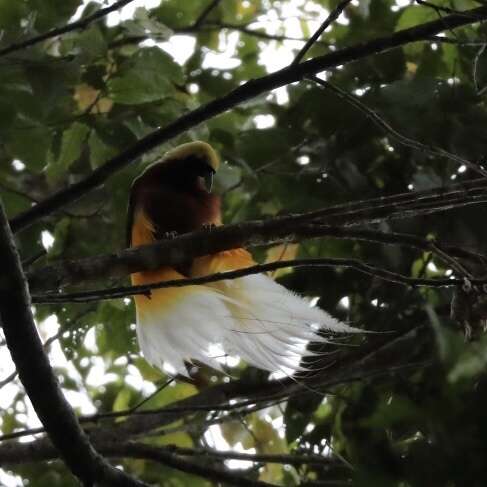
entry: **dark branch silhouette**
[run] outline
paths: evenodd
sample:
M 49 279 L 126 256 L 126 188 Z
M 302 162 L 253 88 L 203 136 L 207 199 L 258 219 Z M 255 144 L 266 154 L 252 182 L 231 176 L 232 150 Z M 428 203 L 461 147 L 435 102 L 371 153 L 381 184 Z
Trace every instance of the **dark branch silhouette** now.
M 0 200 L 0 266 L 2 270 L 2 278 L 0 282 L 0 318 L 7 345 L 21 380 L 38 416 L 45 427 L 53 443 L 70 470 L 87 485 L 98 482 L 114 486 L 145 486 L 109 464 L 95 451 L 79 424 L 71 407 L 64 397 L 46 356 L 33 319 L 28 288 L 21 266 L 19 257 L 3 206 Z
M 35 221 L 75 201 L 103 183 L 112 175 L 145 153 L 207 120 L 225 112 L 241 103 L 272 90 L 300 80 L 313 74 L 358 60 L 371 55 L 382 53 L 410 43 L 427 39 L 447 29 L 451 29 L 487 18 L 487 6 L 467 11 L 475 17 L 455 14 L 411 28 L 399 31 L 388 37 L 384 37 L 326 54 L 301 63 L 289 66 L 269 75 L 249 81 L 222 97 L 214 100 L 184 115 L 172 123 L 151 133 L 138 141 L 128 149 L 108 161 L 85 178 L 43 200 L 30 209 L 14 217 L 11 222 L 11 228 L 15 232 L 30 225 Z
M 196 20 L 192 26 L 192 29 L 196 30 L 205 22 L 208 17 L 218 6 L 221 2 L 221 0 L 212 0 L 208 5 L 202 12 Z
M 120 0 L 108 7 L 102 8 L 89 16 L 61 27 L 52 29 L 44 33 L 25 40 L 14 43 L 1 49 L 0 50 L 0 57 L 8 55 L 14 52 L 28 48 L 47 40 L 76 30 L 82 30 L 86 28 L 92 23 L 100 20 L 105 17 L 110 13 L 121 8 L 134 0 Z
M 448 159 L 453 161 L 460 165 L 464 165 L 483 176 L 487 176 L 487 170 L 477 163 L 470 161 L 450 152 L 438 147 L 427 145 L 403 135 L 395 129 L 378 114 L 377 112 L 366 105 L 357 97 L 343 90 L 337 86 L 315 76 L 311 76 L 310 79 L 319 85 L 332 91 L 340 97 L 365 114 L 367 118 L 380 128 L 386 131 L 388 135 L 399 143 L 403 145 L 434 157 L 438 157 Z
M 238 270 L 217 273 L 202 277 L 163 281 L 147 285 L 135 286 L 128 286 L 71 293 L 53 294 L 54 293 L 33 295 L 32 299 L 34 304 L 51 304 L 71 302 L 88 302 L 106 300 L 137 295 L 145 295 L 150 296 L 153 289 L 198 285 L 225 280 L 230 280 L 249 275 L 273 271 L 287 267 L 300 268 L 318 268 L 327 267 L 351 269 L 388 282 L 414 287 L 450 287 L 462 285 L 466 276 L 473 285 L 482 285 L 487 283 L 487 279 L 478 279 L 472 278 L 468 275 L 461 278 L 415 278 L 377 267 L 356 259 L 331 258 L 302 259 L 286 260 L 256 265 Z M 434 246 L 430 245 L 428 250 L 435 252 Z M 456 265 L 453 261 L 451 264 Z
M 306 55 L 311 48 L 318 40 L 322 34 L 340 15 L 343 11 L 351 2 L 351 0 L 342 0 L 330 13 L 326 19 L 309 39 L 297 54 L 293 60 L 292 64 L 299 64 Z
M 294 378 L 287 378 L 282 380 L 253 382 L 238 380 L 209 387 L 189 397 L 155 410 L 138 411 L 129 415 L 125 421 L 99 425 L 104 418 L 113 419 L 122 416 L 117 413 L 97 414 L 80 418 L 86 425 L 90 424 L 99 428 L 90 427 L 90 436 L 95 447 L 108 456 L 107 446 L 126 441 L 132 436 L 137 436 L 155 429 L 159 431 L 176 420 L 195 413 L 239 410 L 243 416 L 254 411 L 253 405 L 258 404 L 266 406 L 272 401 L 283 400 L 303 393 L 318 394 L 335 386 L 367 378 L 380 378 L 408 368 L 422 368 L 429 365 L 424 360 L 422 347 L 428 339 L 427 327 L 419 327 L 393 336 L 389 334 L 369 335 L 367 342 L 358 347 L 342 351 L 341 355 L 328 358 L 334 366 L 330 368 L 322 369 L 298 380 Z M 29 443 L 6 442 L 0 445 L 0 464 L 14 464 L 44 460 L 57 457 L 49 442 L 44 436 Z M 41 433 L 42 428 L 15 433 L 1 437 L 0 441 L 32 434 Z M 398 350 L 409 350 L 406 354 L 394 353 Z M 259 459 L 270 462 L 277 459 L 267 458 Z M 279 458 L 279 462 L 287 459 Z
M 404 218 L 457 208 L 463 205 L 476 204 L 487 202 L 487 181 L 480 179 L 465 182 L 446 188 L 406 193 L 369 200 L 343 204 L 312 212 L 278 217 L 264 221 L 251 221 L 219 227 L 211 231 L 199 231 L 134 249 L 128 249 L 112 254 L 76 260 L 62 261 L 28 272 L 31 288 L 37 291 L 58 289 L 68 284 L 78 284 L 85 281 L 111 277 L 121 277 L 137 271 L 155 269 L 165 265 L 177 265 L 191 258 L 239 247 L 248 247 L 327 236 L 338 238 L 345 238 L 411 246 L 436 253 L 435 244 L 416 236 L 347 229 L 347 226 L 397 218 Z M 455 247 L 438 245 L 445 253 L 474 262 L 478 265 L 485 265 L 485 258 L 479 254 Z M 342 225 L 346 228 L 332 227 L 326 225 Z

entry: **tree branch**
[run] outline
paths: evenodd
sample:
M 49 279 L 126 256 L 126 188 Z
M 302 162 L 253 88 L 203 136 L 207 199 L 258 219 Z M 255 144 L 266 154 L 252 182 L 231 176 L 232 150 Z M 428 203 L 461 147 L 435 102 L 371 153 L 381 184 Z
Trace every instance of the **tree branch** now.
M 466 12 L 475 16 L 474 20 L 466 15 L 453 14 L 438 20 L 400 31 L 388 37 L 384 37 L 326 54 L 301 63 L 289 66 L 269 75 L 249 81 L 222 97 L 214 100 L 188 113 L 165 127 L 156 130 L 141 139 L 125 151 L 119 154 L 95 170 L 89 176 L 54 194 L 28 210 L 14 217 L 11 222 L 11 227 L 14 232 L 31 225 L 35 221 L 67 205 L 104 183 L 110 176 L 143 154 L 166 142 L 203 122 L 263 93 L 300 80 L 316 73 L 355 61 L 371 55 L 381 53 L 417 41 L 424 40 L 443 31 L 476 22 L 487 18 L 487 5 Z
M 123 422 L 112 423 L 103 428 L 90 430 L 90 437 L 94 445 L 104 453 L 103 444 L 125 441 L 128 437 L 144 434 L 149 431 L 162 428 L 187 414 L 241 409 L 242 414 L 246 414 L 245 407 L 249 406 L 249 413 L 254 410 L 252 405 L 288 398 L 294 395 L 303 393 L 314 394 L 331 387 L 366 378 L 389 375 L 396 370 L 412 367 L 425 366 L 424 362 L 418 362 L 418 358 L 422 358 L 425 353 L 424 346 L 428 339 L 427 327 L 419 327 L 391 337 L 390 335 L 369 335 L 367 342 L 356 348 L 346 350 L 332 357 L 322 357 L 326 364 L 318 372 L 306 377 L 294 378 L 289 377 L 281 380 L 252 382 L 238 380 L 209 387 L 192 396 L 172 403 L 156 410 L 139 411 Z M 53 455 L 49 442 L 44 437 L 27 443 L 6 442 L 0 446 L 0 464 L 46 460 L 46 455 Z M 95 422 L 106 415 L 100 414 L 82 418 L 87 422 Z M 244 397 L 248 399 L 235 403 L 235 400 Z M 40 432 L 27 430 L 28 435 Z M 18 436 L 23 436 L 22 432 L 16 432 Z M 404 349 L 409 352 L 404 355 Z
M 56 37 L 72 31 L 85 29 L 87 27 L 92 23 L 102 19 L 110 13 L 121 8 L 134 0 L 120 0 L 108 7 L 102 8 L 89 16 L 61 27 L 52 29 L 44 33 L 22 41 L 11 44 L 4 48 L 0 49 L 0 57 L 5 56 L 12 53 L 38 44 L 48 39 Z
M 191 27 L 192 29 L 197 30 L 205 21 L 214 9 L 216 9 L 221 2 L 221 0 L 212 0 L 208 5 L 202 12 Z
M 338 18 L 346 7 L 350 4 L 352 0 L 342 0 L 328 16 L 325 20 L 315 32 L 309 39 L 298 53 L 292 63 L 293 64 L 299 64 L 313 45 L 317 42 L 319 38 L 326 29 L 328 27 Z
M 428 7 L 432 9 L 441 17 L 441 13 L 450 14 L 456 14 L 468 16 L 471 18 L 475 18 L 467 12 L 463 12 L 458 10 L 446 7 L 438 6 L 427 1 L 421 0 L 415 0 L 418 5 L 424 6 Z
M 276 485 L 261 481 L 249 479 L 236 471 L 227 470 L 214 466 L 189 461 L 183 457 L 196 456 L 196 451 L 187 448 L 180 452 L 178 448 L 164 447 L 155 447 L 141 443 L 103 440 L 96 443 L 97 447 L 105 456 L 116 459 L 130 458 L 135 459 L 151 460 L 171 468 L 216 482 L 222 482 L 228 485 L 240 487 L 274 487 Z M 13 444 L 0 447 L 2 464 L 15 465 L 36 462 L 42 462 L 59 459 L 59 455 L 49 443 L 42 439 L 30 444 Z M 311 464 L 318 464 L 318 458 L 310 458 L 288 455 L 288 458 L 270 457 L 269 463 L 287 463 L 296 465 Z M 208 451 L 207 458 L 222 458 L 216 450 L 213 455 Z M 262 461 L 266 456 L 255 455 L 262 458 L 254 461 Z M 235 454 L 235 459 L 243 455 Z M 227 458 L 233 458 L 230 453 Z M 329 466 L 331 461 L 325 462 Z M 321 464 L 325 463 L 322 459 Z
M 75 293 L 47 294 L 33 295 L 32 299 L 34 304 L 57 304 L 71 302 L 81 303 L 113 299 L 137 295 L 151 296 L 151 291 L 155 289 L 205 284 L 225 280 L 233 280 L 244 276 L 267 272 L 288 267 L 299 268 L 319 268 L 323 267 L 346 268 L 351 269 L 384 281 L 414 287 L 452 287 L 464 284 L 464 279 L 446 278 L 415 278 L 377 267 L 355 259 L 333 258 L 310 258 L 279 261 L 270 263 L 256 265 L 238 270 L 216 273 L 203 277 L 162 281 L 148 285 L 128 286 L 105 289 L 83 291 Z M 471 285 L 482 285 L 487 283 L 487 279 L 480 279 L 470 278 Z
M 370 120 L 376 125 L 387 132 L 392 138 L 401 144 L 432 156 L 446 158 L 469 168 L 483 176 L 487 176 L 487 170 L 483 168 L 480 164 L 472 162 L 457 155 L 449 152 L 441 148 L 427 145 L 406 136 L 396 130 L 380 116 L 377 112 L 366 105 L 357 97 L 326 81 L 321 79 L 316 76 L 311 76 L 308 78 L 321 86 L 334 92 L 340 97 L 362 112 Z
M 470 204 L 487 201 L 487 180 L 475 180 L 452 186 L 449 190 L 441 188 L 427 191 L 407 193 L 336 206 L 308 213 L 278 217 L 264 221 L 252 221 L 218 227 L 211 231 L 202 230 L 134 249 L 126 249 L 113 254 L 91 257 L 74 261 L 61 261 L 27 273 L 32 290 L 58 289 L 68 284 L 109 277 L 121 277 L 137 271 L 156 269 L 166 265 L 177 265 L 193 258 L 239 247 L 249 247 L 287 241 L 294 241 L 326 236 L 338 238 L 345 238 L 392 244 L 400 244 L 434 252 L 437 244 L 416 236 L 327 226 L 322 223 L 346 225 L 389 219 L 393 217 L 400 218 L 454 208 L 462 204 Z M 440 246 L 444 252 L 485 265 L 485 258 L 476 253 L 450 246 Z
M 162 464 L 190 474 L 197 475 L 215 482 L 222 482 L 226 483 L 230 486 L 243 487 L 278 487 L 274 485 L 263 481 L 247 479 L 238 473 L 213 466 L 208 465 L 208 462 L 204 465 L 186 460 L 180 455 L 170 452 L 165 449 L 144 444 L 131 442 L 124 444 L 118 442 L 114 442 L 106 446 L 106 451 L 109 456 L 120 458 L 133 458 L 153 460 Z
M 335 463 L 335 460 L 331 458 L 314 454 L 301 454 L 297 453 L 293 454 L 255 454 L 230 451 L 221 451 L 205 448 L 184 448 L 170 445 L 165 449 L 178 454 L 186 456 L 197 456 L 222 459 L 225 460 L 230 459 L 264 463 L 273 463 L 297 466 L 306 465 L 320 465 L 329 466 Z
M 59 453 L 71 471 L 87 485 L 100 481 L 112 486 L 136 486 L 143 487 L 143 483 L 136 481 L 117 469 L 111 466 L 94 450 L 79 424 L 69 404 L 63 396 L 58 383 L 54 375 L 38 335 L 30 308 L 30 299 L 26 281 L 22 271 L 20 260 L 1 200 L 0 201 L 0 266 L 2 270 L 0 281 L 0 318 L 7 344 L 21 381 L 38 415 Z
M 226 22 L 214 21 L 210 21 L 196 29 L 192 26 L 170 28 L 174 33 L 183 34 L 192 34 L 204 31 L 211 31 L 224 29 L 237 31 L 247 35 L 261 39 L 279 41 L 277 42 L 289 41 L 306 42 L 306 39 L 276 34 L 270 34 L 263 30 L 253 29 L 247 26 L 247 24 L 234 24 Z M 109 43 L 109 48 L 113 49 L 132 44 L 137 44 L 149 39 L 155 39 L 155 37 L 150 35 L 139 35 L 137 36 L 127 36 Z M 317 41 L 316 44 L 330 45 L 322 41 Z

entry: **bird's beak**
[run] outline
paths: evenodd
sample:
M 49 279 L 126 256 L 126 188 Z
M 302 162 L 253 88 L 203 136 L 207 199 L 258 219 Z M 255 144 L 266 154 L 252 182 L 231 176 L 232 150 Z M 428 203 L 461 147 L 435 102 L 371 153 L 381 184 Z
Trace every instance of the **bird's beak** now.
M 212 188 L 213 182 L 213 172 L 207 172 L 203 178 L 204 180 L 204 185 L 206 190 L 210 193 Z

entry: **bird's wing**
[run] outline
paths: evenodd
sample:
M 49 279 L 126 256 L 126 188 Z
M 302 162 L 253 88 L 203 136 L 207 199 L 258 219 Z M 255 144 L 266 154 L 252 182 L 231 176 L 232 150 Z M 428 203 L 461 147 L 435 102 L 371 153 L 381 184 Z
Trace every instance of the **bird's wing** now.
M 207 285 L 226 296 L 224 303 L 228 308 L 233 319 L 234 327 L 227 335 L 223 345 L 227 352 L 237 354 L 248 363 L 266 370 L 290 372 L 302 369 L 299 364 L 304 356 L 313 355 L 306 347 L 309 341 L 327 341 L 318 331 L 322 330 L 334 333 L 350 333 L 358 330 L 340 322 L 318 307 L 311 307 L 307 301 L 276 282 L 265 274 L 255 274 L 232 280 L 224 280 Z M 192 269 L 192 277 L 244 268 L 256 264 L 246 249 L 236 249 L 195 259 Z
M 164 363 L 169 363 L 179 374 L 188 375 L 185 363 L 195 359 L 209 366 L 218 369 L 222 367 L 215 357 L 215 345 L 222 344 L 227 331 L 234 326 L 228 309 L 224 303 L 225 299 L 221 292 L 205 285 L 197 286 L 190 286 L 153 289 L 150 296 L 135 295 L 137 330 L 138 340 L 146 360 L 153 365 L 162 368 Z M 132 208 L 131 221 L 130 241 L 134 246 L 156 241 L 154 223 L 141 208 Z M 166 281 L 187 278 L 179 269 L 165 267 L 154 271 L 139 272 L 132 274 L 132 284 L 137 285 L 144 285 Z

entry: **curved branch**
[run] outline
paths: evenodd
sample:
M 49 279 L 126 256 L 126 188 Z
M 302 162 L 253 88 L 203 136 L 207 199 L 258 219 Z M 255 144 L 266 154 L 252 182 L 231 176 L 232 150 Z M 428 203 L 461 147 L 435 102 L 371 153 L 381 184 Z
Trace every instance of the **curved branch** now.
M 104 183 L 109 177 L 145 153 L 209 119 L 223 113 L 240 104 L 261 94 L 291 83 L 299 81 L 308 76 L 376 54 L 385 52 L 410 43 L 426 39 L 443 31 L 487 19 L 487 5 L 465 12 L 475 16 L 474 19 L 464 15 L 455 14 L 411 28 L 399 31 L 388 37 L 384 37 L 326 54 L 301 63 L 289 66 L 266 76 L 251 80 L 222 97 L 212 101 L 188 113 L 165 127 L 156 130 L 141 139 L 128 149 L 111 159 L 94 171 L 87 177 L 47 198 L 30 209 L 14 217 L 11 222 L 11 228 L 15 232 L 30 225 L 35 221 L 72 202 Z
M 205 463 L 189 461 L 185 457 L 198 455 L 197 450 L 186 449 L 179 451 L 180 449 L 168 447 L 156 447 L 141 443 L 103 440 L 98 442 L 97 447 L 105 456 L 116 459 L 125 459 L 123 458 L 150 460 L 186 473 L 199 476 L 212 481 L 238 487 L 276 487 L 275 484 L 249 479 L 236 471 L 228 470 Z M 53 460 L 59 459 L 59 455 L 53 447 L 44 440 L 39 440 L 31 444 L 14 444 L 1 448 L 0 457 L 2 465 L 7 464 L 12 465 Z M 255 455 L 257 461 L 266 461 L 270 463 L 284 463 L 297 465 L 310 464 L 324 464 L 329 466 L 332 462 L 323 460 L 319 463 L 317 458 L 300 457 L 299 455 L 276 456 L 269 456 L 269 460 L 265 460 L 266 455 Z M 219 458 L 226 459 L 218 452 L 208 451 L 206 457 L 215 459 Z M 232 455 L 228 453 L 227 459 L 243 457 L 239 454 Z M 254 461 L 248 457 L 248 461 Z
M 224 29 L 236 31 L 259 39 L 282 42 L 287 41 L 306 42 L 306 39 L 276 34 L 268 34 L 265 30 L 253 29 L 244 24 L 242 25 L 216 21 L 212 21 L 210 22 L 205 22 L 205 24 L 197 29 L 191 26 L 185 27 L 177 27 L 171 28 L 172 32 L 180 34 L 194 34 L 199 32 L 220 30 Z M 128 45 L 137 44 L 149 39 L 153 39 L 156 37 L 149 35 L 132 35 L 115 40 L 108 44 L 109 49 L 116 49 Z M 328 44 L 322 41 L 318 41 L 315 43 L 328 46 Z
M 387 134 L 399 143 L 405 146 L 410 147 L 421 152 L 429 155 L 448 159 L 465 166 L 482 175 L 487 177 L 487 170 L 483 168 L 480 164 L 470 161 L 439 147 L 431 146 L 412 139 L 400 133 L 381 117 L 377 112 L 366 105 L 357 97 L 343 90 L 337 86 L 331 83 L 321 79 L 316 76 L 311 76 L 308 78 L 321 86 L 334 92 L 340 97 L 365 114 L 365 116 L 380 128 L 384 130 Z
M 153 460 L 167 466 L 193 475 L 197 475 L 215 482 L 223 482 L 229 485 L 239 487 L 278 487 L 274 484 L 262 481 L 249 479 L 237 473 L 214 466 L 210 466 L 207 461 L 203 464 L 188 461 L 184 457 L 161 448 L 155 447 L 141 443 L 130 442 L 123 444 L 115 441 L 110 444 L 106 445 L 106 454 L 112 457 L 121 458 L 129 458 Z
M 325 20 L 308 40 L 295 57 L 292 64 L 299 64 L 313 45 L 317 42 L 319 38 L 326 29 L 328 27 L 340 16 L 343 11 L 351 2 L 351 0 L 341 0 L 339 4 L 333 9 Z
M 103 18 L 112 12 L 119 9 L 133 1 L 134 0 L 119 0 L 112 5 L 101 9 L 89 16 L 61 27 L 52 29 L 44 33 L 22 41 L 11 44 L 4 48 L 0 49 L 0 57 L 5 56 L 12 53 L 32 46 L 51 38 L 53 38 L 72 31 L 85 29 L 87 27 L 92 23 Z
M 246 276 L 267 272 L 289 267 L 298 268 L 318 268 L 325 267 L 348 268 L 387 282 L 414 287 L 451 287 L 464 284 L 464 280 L 456 278 L 415 278 L 377 267 L 355 259 L 333 258 L 300 259 L 287 260 L 255 265 L 233 271 L 221 272 L 202 277 L 162 281 L 148 285 L 128 286 L 104 289 L 83 291 L 74 293 L 32 295 L 33 304 L 57 304 L 71 302 L 81 303 L 121 298 L 136 295 L 145 295 L 150 297 L 152 290 L 164 288 L 206 284 L 223 280 L 231 280 Z M 487 283 L 487 279 L 469 279 L 473 285 L 482 285 Z
M 422 357 L 422 348 L 429 336 L 427 327 L 419 327 L 391 337 L 390 333 L 385 335 L 368 335 L 369 340 L 359 347 L 344 352 L 341 356 L 330 359 L 333 367 L 326 367 L 326 371 L 305 377 L 268 381 L 250 382 L 246 380 L 236 380 L 228 383 L 211 386 L 190 397 L 177 401 L 156 410 L 139 411 L 123 422 L 113 423 L 103 428 L 90 430 L 90 436 L 94 445 L 103 452 L 103 445 L 114 440 L 123 441 L 134 435 L 140 435 L 152 430 L 161 428 L 188 414 L 199 412 L 230 411 L 239 409 L 242 415 L 254 411 L 253 404 L 267 404 L 271 401 L 287 399 L 296 394 L 309 393 L 354 381 L 390 373 L 394 370 L 425 365 L 417 359 Z M 51 455 L 49 442 L 43 437 L 28 444 L 24 443 L 6 442 L 0 446 L 0 464 L 17 463 L 45 460 L 47 455 Z M 5 435 L 2 439 L 31 435 L 43 431 L 39 429 Z M 107 416 L 102 413 L 81 418 L 88 423 L 95 423 Z M 109 413 L 110 417 L 117 417 L 119 413 Z M 234 399 L 247 398 L 235 403 Z M 403 354 L 398 354 L 396 350 L 401 350 Z M 404 349 L 409 352 L 404 356 Z
M 231 459 L 239 460 L 262 463 L 274 463 L 298 466 L 305 465 L 320 465 L 329 466 L 335 463 L 334 458 L 313 454 L 302 454 L 298 453 L 292 454 L 257 454 L 231 451 L 221 451 L 205 448 L 186 448 L 169 445 L 164 449 L 177 454 L 187 456 L 197 456 L 222 459 L 226 460 Z
M 404 245 L 438 253 L 435 248 L 438 244 L 416 236 L 327 226 L 322 224 L 330 222 L 346 225 L 414 215 L 429 213 L 457 207 L 461 205 L 487 201 L 487 181 L 475 180 L 451 187 L 450 191 L 443 189 L 407 193 L 365 201 L 339 205 L 308 213 L 278 217 L 265 221 L 253 221 L 219 227 L 209 232 L 204 230 L 183 235 L 173 239 L 160 241 L 140 248 L 123 250 L 117 253 L 70 261 L 61 261 L 29 272 L 28 277 L 32 289 L 57 289 L 68 284 L 108 277 L 121 277 L 137 271 L 156 269 L 165 265 L 178 265 L 189 259 L 233 248 L 257 246 L 286 241 L 295 241 L 326 236 Z M 481 255 L 451 246 L 441 247 L 441 251 L 485 265 L 486 259 Z
M 70 470 L 87 485 L 99 482 L 114 486 L 136 486 L 141 487 L 146 485 L 133 479 L 107 463 L 94 449 L 79 424 L 69 404 L 65 399 L 54 375 L 37 332 L 30 308 L 30 299 L 26 281 L 22 271 L 20 260 L 1 200 L 0 201 L 0 267 L 2 271 L 0 279 L 0 320 L 4 331 L 6 342 L 21 380 L 38 416 L 44 425 L 53 443 Z
M 193 25 L 190 27 L 195 30 L 196 30 L 205 22 L 208 17 L 218 6 L 221 2 L 221 0 L 212 0 L 208 5 L 201 13 L 195 21 Z

